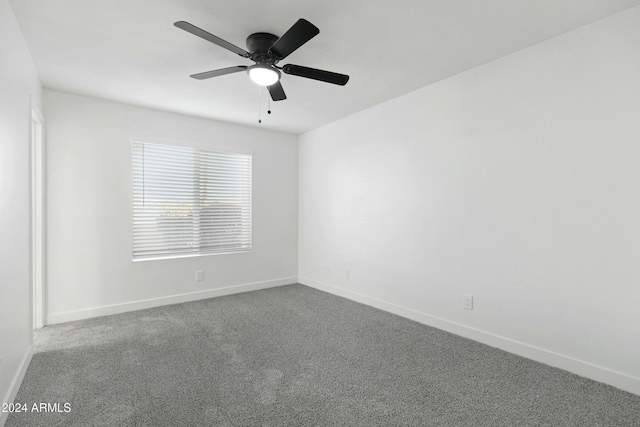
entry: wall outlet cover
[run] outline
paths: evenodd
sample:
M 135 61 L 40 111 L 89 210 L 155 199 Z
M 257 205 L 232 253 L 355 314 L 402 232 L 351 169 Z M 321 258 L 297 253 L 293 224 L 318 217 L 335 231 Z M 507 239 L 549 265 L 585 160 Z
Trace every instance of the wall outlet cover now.
M 463 297 L 463 305 L 464 309 L 471 310 L 473 310 L 473 297 L 472 295 L 464 294 Z

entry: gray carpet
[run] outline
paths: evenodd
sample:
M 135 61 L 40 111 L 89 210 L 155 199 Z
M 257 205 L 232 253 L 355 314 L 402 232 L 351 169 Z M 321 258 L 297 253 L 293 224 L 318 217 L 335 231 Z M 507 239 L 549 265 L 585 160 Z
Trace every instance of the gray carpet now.
M 15 402 L 31 404 L 41 402 L 71 404 L 71 412 L 11 414 L 5 426 L 473 426 L 640 426 L 640 397 L 375 309 L 300 285 L 289 286 L 46 327 L 36 334 L 36 351 Z

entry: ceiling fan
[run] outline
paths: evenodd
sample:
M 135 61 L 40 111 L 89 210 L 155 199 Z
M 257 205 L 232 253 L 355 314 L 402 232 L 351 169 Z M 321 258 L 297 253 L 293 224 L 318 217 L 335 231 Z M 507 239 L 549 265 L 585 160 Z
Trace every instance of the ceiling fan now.
M 254 82 L 261 86 L 266 86 L 274 102 L 286 99 L 286 95 L 280 82 L 281 72 L 292 75 L 321 81 L 344 86 L 350 78 L 346 75 L 297 65 L 288 64 L 281 67 L 276 64 L 288 56 L 319 33 L 319 29 L 305 19 L 300 19 L 280 38 L 272 34 L 261 32 L 248 35 L 246 42 L 248 52 L 236 46 L 185 21 L 174 22 L 175 26 L 250 60 L 256 63 L 250 66 L 241 65 L 208 71 L 189 76 L 201 80 L 242 71 L 246 71 Z

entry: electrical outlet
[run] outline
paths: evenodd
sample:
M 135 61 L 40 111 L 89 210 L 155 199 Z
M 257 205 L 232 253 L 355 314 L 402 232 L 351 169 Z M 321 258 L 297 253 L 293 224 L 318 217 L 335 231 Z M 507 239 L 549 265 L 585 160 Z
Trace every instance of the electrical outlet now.
M 346 269 L 345 272 L 345 279 L 349 279 L 350 275 L 350 273 L 349 269 Z
M 330 276 L 330 268 L 329 266 L 325 266 L 325 272 L 327 276 Z
M 464 294 L 463 297 L 463 305 L 464 309 L 471 310 L 473 310 L 473 297 L 472 295 Z
M 197 272 L 196 270 L 195 280 L 198 281 L 203 281 L 203 272 L 202 270 L 198 270 Z

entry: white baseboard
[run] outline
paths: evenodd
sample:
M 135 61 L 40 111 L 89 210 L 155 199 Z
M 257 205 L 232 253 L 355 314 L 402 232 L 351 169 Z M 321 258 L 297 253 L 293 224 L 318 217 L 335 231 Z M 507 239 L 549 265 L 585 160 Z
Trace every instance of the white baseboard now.
M 13 378 L 13 379 L 6 394 L 1 402 L 6 403 L 13 402 L 18 392 L 23 379 L 26 373 L 28 367 L 33 356 L 33 347 L 30 345 L 22 359 L 17 371 Z M 3 427 L 6 422 L 8 418 L 9 414 L 8 412 L 0 412 L 0 427 Z
M 536 361 L 600 382 L 608 384 L 636 395 L 640 395 L 640 378 L 632 376 L 584 361 L 531 345 L 477 329 L 388 302 L 362 294 L 303 277 L 298 277 L 299 283 L 364 304 L 369 305 L 400 316 L 494 347 Z
M 284 278 L 225 287 L 188 293 L 157 298 L 136 301 L 106 306 L 85 309 L 74 311 L 59 313 L 52 313 L 47 315 L 47 324 L 50 325 L 91 318 L 122 313 L 167 305 L 182 303 L 240 293 L 275 287 L 297 283 L 297 277 Z

